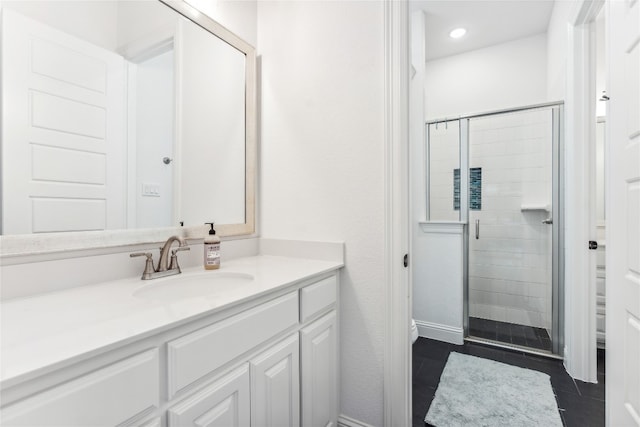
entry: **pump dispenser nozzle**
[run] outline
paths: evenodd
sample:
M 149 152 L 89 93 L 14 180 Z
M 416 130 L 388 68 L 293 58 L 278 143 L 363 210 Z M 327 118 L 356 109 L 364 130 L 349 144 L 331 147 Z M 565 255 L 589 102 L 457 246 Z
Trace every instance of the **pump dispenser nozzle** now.
M 216 233 L 215 229 L 214 228 L 214 223 L 212 222 L 210 223 L 205 223 L 206 225 L 210 225 L 210 230 L 208 232 L 209 235 L 215 235 Z

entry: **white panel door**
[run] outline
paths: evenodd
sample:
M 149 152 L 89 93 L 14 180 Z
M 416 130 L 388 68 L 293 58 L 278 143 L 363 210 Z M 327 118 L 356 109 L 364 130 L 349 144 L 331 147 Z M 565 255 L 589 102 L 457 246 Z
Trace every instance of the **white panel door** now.
M 274 346 L 251 361 L 251 413 L 252 425 L 263 427 L 293 427 L 300 426 L 300 400 L 299 355 L 300 351 L 298 333 Z
M 184 427 L 188 426 L 201 427 L 248 427 L 250 423 L 250 380 L 248 364 L 245 364 L 168 410 L 168 427 Z
M 46 232 L 115 229 L 125 228 L 125 213 L 124 60 L 120 56 L 7 9 L 2 9 L 2 234 L 20 234 Z
M 306 427 L 337 427 L 337 351 L 336 312 L 333 311 L 301 330 L 301 379 L 302 425 Z
M 612 0 L 607 3 L 609 10 L 607 26 L 609 31 L 608 62 L 610 101 L 607 122 L 609 132 L 609 177 L 607 191 L 607 251 L 606 255 L 607 275 L 607 313 L 606 317 L 607 349 L 606 368 L 607 420 L 609 426 L 640 426 L 640 0 Z

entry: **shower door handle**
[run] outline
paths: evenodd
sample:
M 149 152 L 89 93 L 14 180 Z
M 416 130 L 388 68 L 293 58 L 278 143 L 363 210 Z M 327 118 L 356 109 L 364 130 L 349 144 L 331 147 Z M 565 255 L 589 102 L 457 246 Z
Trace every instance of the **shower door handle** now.
M 544 220 L 543 219 L 542 224 L 552 224 L 553 222 L 552 218 L 548 218 Z
M 479 225 L 480 221 L 479 219 L 475 221 L 475 239 L 479 239 Z

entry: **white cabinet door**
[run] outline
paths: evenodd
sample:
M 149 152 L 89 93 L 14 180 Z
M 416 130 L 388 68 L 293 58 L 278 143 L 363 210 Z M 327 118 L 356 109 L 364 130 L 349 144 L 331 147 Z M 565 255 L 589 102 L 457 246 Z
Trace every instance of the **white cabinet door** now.
M 299 362 L 299 341 L 297 333 L 282 342 L 272 347 L 251 361 L 251 381 L 252 391 L 251 404 L 252 426 L 257 427 L 295 427 L 300 425 L 300 407 Z
M 250 425 L 250 382 L 248 365 L 245 364 L 168 410 L 168 427 L 175 427 L 194 426 L 201 427 L 242 427 Z
M 301 330 L 301 347 L 302 425 L 306 427 L 337 427 L 337 353 L 336 312 L 333 311 Z

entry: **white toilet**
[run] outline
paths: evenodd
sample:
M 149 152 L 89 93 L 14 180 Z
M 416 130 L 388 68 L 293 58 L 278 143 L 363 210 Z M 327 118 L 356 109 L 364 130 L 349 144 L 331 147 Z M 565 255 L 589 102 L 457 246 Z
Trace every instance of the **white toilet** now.
M 411 329 L 412 343 L 415 343 L 418 338 L 419 335 L 418 334 L 417 326 L 414 319 L 412 319 L 411 324 Z

